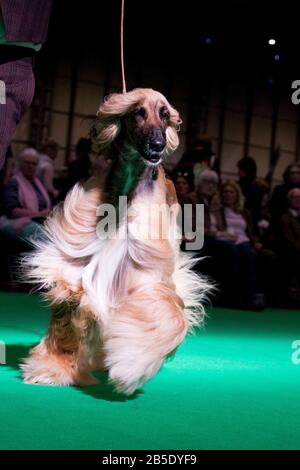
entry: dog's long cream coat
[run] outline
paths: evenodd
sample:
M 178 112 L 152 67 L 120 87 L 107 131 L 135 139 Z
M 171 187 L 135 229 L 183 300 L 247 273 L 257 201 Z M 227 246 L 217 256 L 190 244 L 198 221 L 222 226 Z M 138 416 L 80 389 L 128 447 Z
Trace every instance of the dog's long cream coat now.
M 165 358 L 173 354 L 190 329 L 201 323 L 204 315 L 203 300 L 209 288 L 207 282 L 192 271 L 193 261 L 190 256 L 180 251 L 176 223 L 176 213 L 171 210 L 168 221 L 160 221 L 156 229 L 157 235 L 155 239 L 141 236 L 136 237 L 135 233 L 153 233 L 153 221 L 149 215 L 154 205 L 168 207 L 177 203 L 174 185 L 165 177 L 164 170 L 159 165 L 156 178 L 145 186 L 145 180 L 150 179 L 152 169 L 147 167 L 138 182 L 129 203 L 127 220 L 121 220 L 114 238 L 103 238 L 97 230 L 97 209 L 103 200 L 102 190 L 96 184 L 87 188 L 77 185 L 71 190 L 62 207 L 57 208 L 45 224 L 46 240 L 39 243 L 34 254 L 25 260 L 31 279 L 43 286 L 52 305 L 53 314 L 48 333 L 22 364 L 23 375 L 25 382 L 55 385 L 85 385 L 96 381 L 90 373 L 94 370 L 108 370 L 110 380 L 118 391 L 131 394 L 159 370 Z

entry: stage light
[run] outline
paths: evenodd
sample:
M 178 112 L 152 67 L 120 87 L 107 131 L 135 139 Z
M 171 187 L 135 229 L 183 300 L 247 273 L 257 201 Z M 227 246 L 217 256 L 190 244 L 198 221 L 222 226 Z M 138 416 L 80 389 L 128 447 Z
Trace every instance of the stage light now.
M 274 45 L 276 44 L 276 40 L 274 39 L 269 39 L 268 42 L 268 44 L 273 46 Z
M 274 56 L 274 60 L 277 61 L 281 60 L 280 59 L 280 55 L 278 54 L 277 54 Z
M 210 37 L 206 37 L 208 38 L 205 38 L 205 43 L 207 44 L 211 44 L 212 40 Z

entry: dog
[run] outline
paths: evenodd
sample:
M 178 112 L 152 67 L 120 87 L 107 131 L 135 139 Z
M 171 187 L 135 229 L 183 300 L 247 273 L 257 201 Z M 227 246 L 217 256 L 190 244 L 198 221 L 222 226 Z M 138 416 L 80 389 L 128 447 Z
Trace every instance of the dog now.
M 151 89 L 135 89 L 126 93 L 109 95 L 101 105 L 91 129 L 91 135 L 95 151 L 112 159 L 112 167 L 104 185 L 100 188 L 95 177 L 84 186 L 78 184 L 70 191 L 62 205 L 54 209 L 45 224 L 45 240 L 36 243 L 35 251 L 24 259 L 28 278 L 41 286 L 51 304 L 52 316 L 48 332 L 21 365 L 24 381 L 28 383 L 51 385 L 88 385 L 97 381 L 91 372 L 107 369 L 109 380 L 118 392 L 130 395 L 158 372 L 166 358 L 172 356 L 189 331 L 202 322 L 205 316 L 204 301 L 210 287 L 208 282 L 192 270 L 195 260 L 180 250 L 175 211 L 170 212 L 167 230 L 160 218 L 155 238 L 142 235 L 152 228 L 152 222 L 147 215 L 153 207 L 178 207 L 174 185 L 166 176 L 161 162 L 178 147 L 179 115 L 162 94 Z M 98 224 L 105 219 L 98 212 L 103 206 L 116 208 L 119 218 L 113 237 L 105 238 Z M 127 224 L 125 224 L 124 211 L 117 206 L 120 196 L 127 198 Z M 142 228 L 141 236 L 119 236 L 138 232 Z

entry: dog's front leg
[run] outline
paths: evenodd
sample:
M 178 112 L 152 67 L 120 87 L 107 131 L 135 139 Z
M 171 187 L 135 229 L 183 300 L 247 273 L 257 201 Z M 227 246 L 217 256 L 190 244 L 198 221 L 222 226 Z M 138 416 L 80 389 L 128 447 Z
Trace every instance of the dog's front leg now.
M 187 330 L 187 323 L 184 312 L 182 301 L 171 288 L 164 285 L 157 285 L 152 288 L 138 289 L 132 293 L 121 302 L 120 307 L 113 317 L 112 321 L 106 332 L 104 341 L 105 359 L 105 364 L 109 371 L 109 378 L 119 392 L 130 394 L 152 377 L 161 367 L 165 358 L 173 352 L 185 337 Z
M 91 374 L 94 367 L 93 361 L 95 353 L 94 352 L 98 344 L 98 325 L 90 312 L 83 308 L 67 303 L 52 306 L 52 318 L 48 333 L 35 348 L 30 351 L 30 355 L 22 361 L 21 368 L 23 372 L 23 378 L 26 383 L 30 383 L 48 385 L 87 385 L 98 382 Z

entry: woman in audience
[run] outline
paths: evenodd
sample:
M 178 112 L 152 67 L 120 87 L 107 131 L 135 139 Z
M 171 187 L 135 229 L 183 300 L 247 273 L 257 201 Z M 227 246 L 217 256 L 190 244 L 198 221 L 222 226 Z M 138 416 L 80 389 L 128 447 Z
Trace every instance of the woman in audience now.
M 40 180 L 35 176 L 39 158 L 37 151 L 32 148 L 27 148 L 19 155 L 19 169 L 7 185 L 4 191 L 3 204 L 4 214 L 0 219 L 0 227 L 1 233 L 12 239 L 17 240 L 29 241 L 32 237 L 36 238 L 41 236 L 41 224 L 48 214 L 50 210 L 51 206 L 48 194 Z
M 184 205 L 191 205 L 192 207 L 191 216 L 192 220 L 188 223 L 192 227 L 192 231 L 196 232 L 194 231 L 200 228 L 195 225 L 200 222 L 196 220 L 196 205 L 201 203 L 204 207 L 204 236 L 209 237 L 214 235 L 210 233 L 210 209 L 213 198 L 217 191 L 219 178 L 216 172 L 209 169 L 206 169 L 200 172 L 196 172 L 194 176 L 194 184 L 195 190 L 191 192 L 184 196 L 181 196 L 181 203 L 184 212 Z
M 187 195 L 184 200 L 184 204 L 191 204 L 193 209 L 193 220 L 192 222 L 193 232 L 203 230 L 204 234 L 204 244 L 199 256 L 203 258 L 198 264 L 197 269 L 211 278 L 216 282 L 218 289 L 214 303 L 226 306 L 235 306 L 236 290 L 231 278 L 235 277 L 235 270 L 232 264 L 232 249 L 233 251 L 232 237 L 228 236 L 228 239 L 217 239 L 216 235 L 217 231 L 215 219 L 212 212 L 215 197 L 217 193 L 219 179 L 217 174 L 209 169 L 201 171 L 196 171 L 194 179 L 195 191 Z M 195 208 L 196 204 L 203 204 L 204 208 L 204 219 L 201 226 L 195 217 L 196 211 Z
M 261 250 L 262 246 L 254 234 L 252 222 L 250 213 L 245 209 L 243 209 L 241 192 L 238 184 L 232 181 L 228 181 L 221 185 L 220 192 L 220 205 L 218 209 L 212 212 L 211 216 L 213 220 L 212 226 L 214 227 L 216 240 L 221 241 L 227 241 L 230 246 L 229 250 L 231 261 L 231 283 L 234 287 L 237 299 L 241 293 L 240 303 L 241 307 L 253 309 L 257 309 L 263 306 L 264 302 L 263 295 L 257 293 L 256 252 Z

